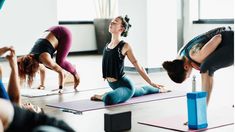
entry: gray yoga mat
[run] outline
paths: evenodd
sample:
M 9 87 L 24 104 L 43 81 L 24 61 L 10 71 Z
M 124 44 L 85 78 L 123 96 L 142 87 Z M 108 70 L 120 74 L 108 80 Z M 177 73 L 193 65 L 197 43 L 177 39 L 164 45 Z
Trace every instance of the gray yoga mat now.
M 21 96 L 32 98 L 39 97 L 54 95 L 66 94 L 71 93 L 76 93 L 89 91 L 103 89 L 107 89 L 110 87 L 103 87 L 91 89 L 86 89 L 80 90 L 79 88 L 76 92 L 71 86 L 70 88 L 66 88 L 61 92 L 63 93 L 58 93 L 58 90 L 41 90 L 34 88 L 22 88 L 21 91 Z
M 161 93 L 153 94 L 137 97 L 132 98 L 129 100 L 123 103 L 118 104 L 114 105 L 105 106 L 103 102 L 97 101 L 92 101 L 88 99 L 84 100 L 73 101 L 69 102 L 57 103 L 47 104 L 47 106 L 57 108 L 63 109 L 67 112 L 77 113 L 82 112 L 88 111 L 101 109 L 113 107 L 127 105 L 131 104 L 135 104 L 140 103 L 153 101 L 167 99 L 173 98 L 182 97 L 186 96 L 186 92 L 180 91 L 170 91 L 172 92 L 165 93 Z
M 206 130 L 218 128 L 231 125 L 234 125 L 233 113 L 233 109 L 228 110 L 222 109 L 220 110 L 214 110 L 214 112 L 208 112 L 207 120 L 208 126 L 206 129 L 193 130 L 189 129 L 187 125 L 183 125 L 187 120 L 187 116 L 180 115 L 178 116 L 172 116 L 166 117 L 159 119 L 150 120 L 140 121 L 137 123 L 144 125 L 161 128 L 177 131 L 186 132 L 193 132 L 206 131 Z
M 43 90 L 40 90 L 36 88 L 22 88 L 21 91 L 21 96 L 32 98 L 39 97 L 54 95 L 58 95 L 72 93 L 76 93 L 89 91 L 105 89 L 110 89 L 108 88 L 112 89 L 108 86 L 104 85 L 105 86 L 102 86 L 90 89 L 82 88 L 78 88 L 76 92 L 73 88 L 73 86 L 68 86 L 64 87 L 63 91 L 62 93 L 58 93 L 58 90 L 48 88 L 48 87 Z M 135 85 L 138 87 L 142 85 L 141 83 L 136 83 Z M 51 87 L 53 87 L 52 85 Z

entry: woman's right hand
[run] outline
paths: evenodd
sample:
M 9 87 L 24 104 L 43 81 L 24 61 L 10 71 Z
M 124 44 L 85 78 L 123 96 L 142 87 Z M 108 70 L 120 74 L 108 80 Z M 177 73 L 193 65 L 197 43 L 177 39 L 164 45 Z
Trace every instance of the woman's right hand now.
M 8 51 L 14 51 L 13 46 L 8 46 L 10 47 L 4 47 L 0 48 L 0 56 L 1 56 Z

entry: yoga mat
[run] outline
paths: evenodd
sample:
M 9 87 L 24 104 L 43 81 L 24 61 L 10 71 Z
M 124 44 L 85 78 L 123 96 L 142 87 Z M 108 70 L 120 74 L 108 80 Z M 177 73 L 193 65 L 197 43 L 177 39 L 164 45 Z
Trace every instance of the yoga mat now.
M 40 90 L 36 88 L 22 88 L 21 91 L 21 96 L 32 98 L 36 97 L 40 97 L 54 95 L 59 95 L 58 90 L 55 91 L 55 89 L 49 89 L 47 86 L 44 90 Z M 73 88 L 73 84 L 72 86 L 65 86 L 62 93 L 61 94 L 75 93 L 79 92 L 94 91 L 92 90 L 107 89 L 109 88 L 112 89 L 108 86 L 103 86 L 90 89 L 86 89 L 85 87 L 81 88 L 79 86 L 76 92 Z M 135 83 L 136 87 L 139 87 L 143 85 L 142 83 Z M 5 80 L 6 81 L 7 77 Z
M 159 119 L 154 120 L 140 121 L 137 123 L 141 124 L 156 127 L 172 130 L 176 131 L 189 132 L 196 132 L 203 131 L 211 129 L 213 129 L 230 125 L 233 125 L 234 123 L 233 114 L 233 110 L 231 110 L 224 112 L 226 110 L 222 109 L 224 110 L 216 110 L 214 111 L 218 113 L 210 114 L 208 112 L 208 116 L 207 118 L 208 122 L 208 126 L 206 129 L 192 130 L 188 129 L 188 127 L 187 125 L 183 125 L 187 120 L 187 116 L 182 116 L 184 115 L 179 116 L 175 116 L 167 117 Z
M 22 88 L 20 92 L 21 92 L 21 96 L 32 98 L 36 97 L 40 97 L 54 95 L 66 94 L 71 93 L 75 93 L 88 91 L 102 89 L 108 88 L 109 87 L 94 88 L 95 89 L 79 90 L 79 88 L 76 92 L 72 87 L 68 88 L 65 88 L 62 93 L 58 93 L 58 90 L 41 90 L 34 88 Z
M 161 93 L 153 94 L 137 97 L 132 98 L 129 100 L 123 103 L 118 104 L 114 105 L 105 106 L 103 102 L 99 101 L 92 101 L 88 99 L 84 100 L 81 100 L 69 102 L 57 103 L 47 104 L 47 106 L 57 108 L 64 109 L 68 112 L 76 113 L 77 112 L 83 112 L 88 111 L 101 109 L 113 107 L 127 105 L 131 104 L 135 104 L 140 103 L 153 101 L 167 99 L 173 98 L 182 97 L 186 96 L 186 92 L 178 91 L 170 91 L 172 92 L 165 93 Z

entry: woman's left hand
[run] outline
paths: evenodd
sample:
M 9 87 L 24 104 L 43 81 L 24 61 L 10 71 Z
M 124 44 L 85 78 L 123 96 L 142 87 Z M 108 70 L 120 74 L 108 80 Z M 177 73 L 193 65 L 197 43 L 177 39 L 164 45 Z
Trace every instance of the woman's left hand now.
M 160 89 L 164 87 L 164 86 L 159 84 L 153 83 L 151 83 L 151 86 L 155 87 Z
M 171 90 L 166 89 L 165 90 L 164 85 L 157 84 L 155 83 L 150 84 L 154 87 L 158 88 L 160 93 L 172 92 L 171 91 Z

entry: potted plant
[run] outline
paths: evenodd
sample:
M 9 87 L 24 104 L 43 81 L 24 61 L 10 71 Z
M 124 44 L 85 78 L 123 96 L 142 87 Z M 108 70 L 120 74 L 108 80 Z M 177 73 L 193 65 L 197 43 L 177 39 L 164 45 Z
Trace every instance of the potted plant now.
M 115 0 L 94 0 L 95 2 L 96 8 L 97 18 L 94 19 L 95 32 L 96 36 L 96 40 L 98 52 L 98 54 L 102 54 L 103 53 L 103 49 L 107 43 L 111 40 L 111 35 L 108 30 L 109 26 L 109 24 L 114 16 L 116 14 L 114 14 L 116 9 L 116 5 L 117 1 Z

